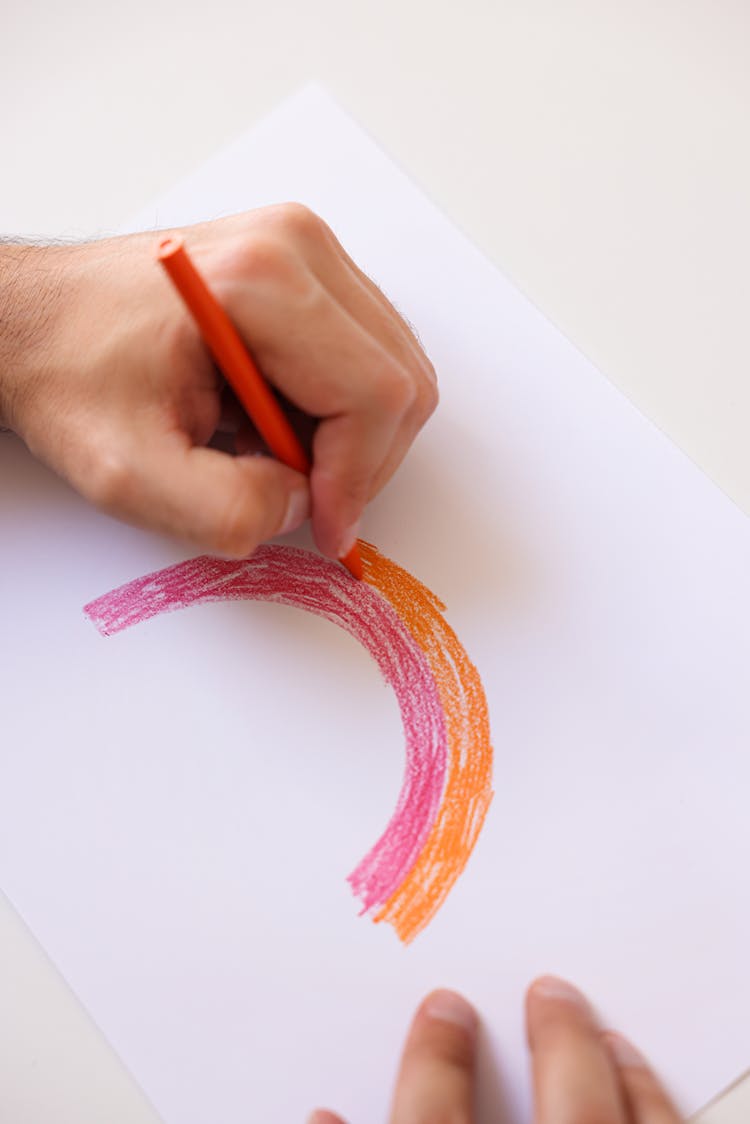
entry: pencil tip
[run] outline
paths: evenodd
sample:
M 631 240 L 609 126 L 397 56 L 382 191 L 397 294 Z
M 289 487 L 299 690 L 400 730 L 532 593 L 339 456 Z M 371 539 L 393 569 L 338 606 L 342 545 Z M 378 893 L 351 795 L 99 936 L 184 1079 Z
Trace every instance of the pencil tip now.
M 340 558 L 341 563 L 346 567 L 355 579 L 362 580 L 364 575 L 363 565 L 356 542 L 349 552 Z

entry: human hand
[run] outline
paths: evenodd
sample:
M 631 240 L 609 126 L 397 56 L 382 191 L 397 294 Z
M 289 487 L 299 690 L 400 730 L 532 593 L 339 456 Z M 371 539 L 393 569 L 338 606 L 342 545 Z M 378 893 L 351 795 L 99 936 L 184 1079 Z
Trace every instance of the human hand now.
M 230 454 L 208 445 L 222 424 L 237 428 L 237 411 L 190 317 L 154 258 L 158 235 L 143 234 L 74 246 L 0 245 L 0 423 L 13 427 L 35 454 L 62 475 L 91 502 L 120 518 L 181 537 L 213 552 L 237 558 L 249 554 L 259 542 L 297 527 L 310 513 L 318 548 L 333 558 L 349 552 L 364 507 L 395 471 L 437 400 L 434 370 L 408 326 L 377 288 L 352 262 L 326 224 L 298 204 L 286 204 L 188 228 L 183 232 L 192 257 L 243 336 L 266 379 L 295 407 L 314 421 L 310 481 L 268 457 Z M 237 439 L 240 454 L 253 447 L 246 427 Z
M 625 1038 L 600 1028 L 585 998 L 574 987 L 554 977 L 542 977 L 528 989 L 526 1005 L 527 1030 L 532 1062 L 536 1124 L 681 1124 L 679 1115 L 645 1060 Z M 404 1048 L 390 1116 L 390 1124 L 472 1124 L 476 1120 L 473 1107 L 478 1017 L 466 1000 L 452 992 L 438 991 L 427 997 L 417 1011 Z M 310 1116 L 309 1124 L 345 1124 L 339 1116 L 319 1109 Z

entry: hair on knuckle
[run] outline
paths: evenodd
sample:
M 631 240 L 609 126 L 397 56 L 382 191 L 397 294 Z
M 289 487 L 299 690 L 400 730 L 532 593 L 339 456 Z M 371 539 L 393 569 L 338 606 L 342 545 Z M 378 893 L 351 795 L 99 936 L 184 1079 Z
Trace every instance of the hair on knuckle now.
M 425 371 L 425 382 L 432 396 L 434 403 L 437 404 L 439 397 L 439 387 L 437 373 L 434 366 L 430 360 L 425 357 L 426 370 Z
M 424 379 L 420 385 L 420 392 L 419 397 L 422 417 L 426 421 L 434 412 L 439 402 L 439 392 L 436 383 Z

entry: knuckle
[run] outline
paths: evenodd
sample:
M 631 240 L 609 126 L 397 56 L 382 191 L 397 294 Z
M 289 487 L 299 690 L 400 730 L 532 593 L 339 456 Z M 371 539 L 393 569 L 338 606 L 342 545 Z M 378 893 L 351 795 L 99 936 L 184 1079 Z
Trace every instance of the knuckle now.
M 439 402 L 439 392 L 436 379 L 434 373 L 431 363 L 432 377 L 426 377 L 421 380 L 420 385 L 419 404 L 420 402 L 420 413 L 423 421 L 426 421 L 434 412 Z
M 340 480 L 340 489 L 341 495 L 347 506 L 361 507 L 369 500 L 372 477 L 372 471 L 366 466 L 352 466 Z
M 80 484 L 80 489 L 87 499 L 95 506 L 106 511 L 115 512 L 123 510 L 129 506 L 129 499 L 134 487 L 134 473 L 130 458 L 113 448 L 99 450 L 89 466 Z
M 306 241 L 312 238 L 318 238 L 323 235 L 327 228 L 322 219 L 306 205 L 298 202 L 289 202 L 275 206 L 269 214 L 270 221 L 277 226 L 281 234 L 291 239 Z
M 431 360 L 425 355 L 424 357 L 425 371 L 427 381 L 432 393 L 436 405 L 439 398 L 438 378 L 436 370 Z
M 258 539 L 251 513 L 248 508 L 247 498 L 239 492 L 226 500 L 215 527 L 212 539 L 211 546 L 226 558 L 239 559 L 252 553 L 258 544 Z
M 260 287 L 273 286 L 285 287 L 294 280 L 299 271 L 299 266 L 292 251 L 282 241 L 266 236 L 252 239 L 245 250 L 242 271 L 243 278 Z
M 382 367 L 373 391 L 374 399 L 384 413 L 391 415 L 400 415 L 407 412 L 417 400 L 417 389 L 413 379 L 406 369 L 399 364 L 395 363 Z
M 312 303 L 320 288 L 313 273 L 309 270 L 303 258 L 288 242 L 266 234 L 262 237 L 254 238 L 245 250 L 241 275 L 242 285 L 249 284 L 258 296 L 266 295 L 274 300 L 308 305 Z

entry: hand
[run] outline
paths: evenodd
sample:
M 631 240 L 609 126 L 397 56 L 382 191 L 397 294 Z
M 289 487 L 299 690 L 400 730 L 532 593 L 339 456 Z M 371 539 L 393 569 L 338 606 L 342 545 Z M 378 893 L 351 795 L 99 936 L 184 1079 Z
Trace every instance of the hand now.
M 551 976 L 536 980 L 527 994 L 526 1015 L 534 1081 L 535 1124 L 680 1124 L 680 1117 L 647 1063 L 629 1042 L 615 1033 L 601 1031 L 585 998 L 568 984 Z M 405 1044 L 389 1124 L 474 1124 L 473 1097 L 478 1017 L 466 1000 L 452 992 L 438 991 L 427 997 L 416 1014 Z M 344 1124 L 339 1116 L 317 1109 L 308 1124 Z
M 408 326 L 377 288 L 350 260 L 326 224 L 303 206 L 288 203 L 189 228 L 184 232 L 191 255 L 247 342 L 262 372 L 293 406 L 313 420 L 311 476 L 309 480 L 265 456 L 232 455 L 208 444 L 233 411 L 231 400 L 186 310 L 154 258 L 159 235 L 138 235 L 75 246 L 0 245 L 0 423 L 12 427 L 36 454 L 96 505 L 128 521 L 167 532 L 229 557 L 245 556 L 263 540 L 298 526 L 311 513 L 316 541 L 323 552 L 337 558 L 351 547 L 364 506 L 390 478 L 437 401 L 434 370 Z M 253 445 L 246 432 L 239 437 L 239 452 Z

